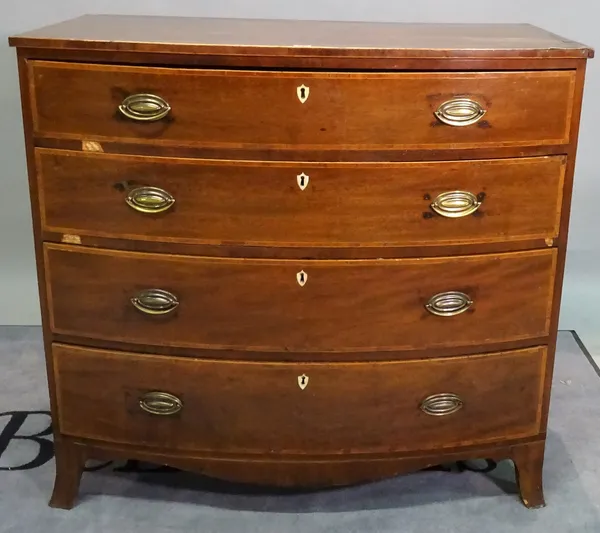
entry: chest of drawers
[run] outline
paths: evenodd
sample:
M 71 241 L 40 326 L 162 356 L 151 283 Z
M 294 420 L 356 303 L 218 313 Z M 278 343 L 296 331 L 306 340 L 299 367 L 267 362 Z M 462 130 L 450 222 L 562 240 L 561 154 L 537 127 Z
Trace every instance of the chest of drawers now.
M 482 457 L 514 460 L 522 501 L 529 507 L 543 506 L 542 469 L 585 65 L 593 50 L 527 25 L 416 25 L 88 16 L 11 38 L 17 48 L 57 470 L 51 506 L 72 507 L 87 458 L 128 458 L 160 463 L 236 481 L 286 486 L 319 487 L 365 482 L 453 460 Z

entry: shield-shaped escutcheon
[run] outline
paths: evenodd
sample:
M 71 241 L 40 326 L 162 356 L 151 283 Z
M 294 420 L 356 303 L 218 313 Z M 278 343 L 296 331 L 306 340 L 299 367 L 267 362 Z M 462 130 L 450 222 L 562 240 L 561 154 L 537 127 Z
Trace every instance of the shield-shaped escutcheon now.
M 296 274 L 298 284 L 302 287 L 306 284 L 308 276 L 307 273 L 306 274 L 303 270 L 299 272 Z
M 297 381 L 298 379 L 298 385 L 302 391 L 303 390 L 307 387 L 309 381 L 309 377 L 307 375 L 303 374 L 299 376 L 298 375 Z
M 297 88 L 297 94 L 299 101 L 303 104 L 307 101 L 310 93 L 310 88 L 303 84 L 298 87 Z
M 304 191 L 307 187 L 309 183 L 310 177 L 304 173 L 302 173 L 297 176 L 297 183 L 300 190 Z

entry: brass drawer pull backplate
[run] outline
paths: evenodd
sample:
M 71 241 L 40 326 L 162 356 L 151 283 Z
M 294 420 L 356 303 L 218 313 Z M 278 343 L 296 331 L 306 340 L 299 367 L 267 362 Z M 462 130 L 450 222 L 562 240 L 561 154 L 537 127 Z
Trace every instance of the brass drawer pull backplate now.
M 432 416 L 444 416 L 452 414 L 460 410 L 463 406 L 463 402 L 456 394 L 450 393 L 442 393 L 438 394 L 432 395 L 423 400 L 420 405 L 420 409 L 425 413 Z
M 458 97 L 442 103 L 434 113 L 437 119 L 447 125 L 459 127 L 472 125 L 476 123 L 485 115 L 486 111 L 478 102 L 469 98 Z
M 145 186 L 133 189 L 129 192 L 126 198 L 126 203 L 133 209 L 139 212 L 146 213 L 160 213 L 165 211 L 172 207 L 175 202 L 174 198 L 171 194 L 164 190 L 156 187 Z
M 142 291 L 132 298 L 131 297 L 131 302 L 135 308 L 144 313 L 150 315 L 163 315 L 174 311 L 179 304 L 179 302 L 176 296 L 169 292 L 161 289 L 147 289 Z
M 182 401 L 177 397 L 169 393 L 154 391 L 144 394 L 139 401 L 139 405 L 141 409 L 151 414 L 165 416 L 173 415 L 181 411 L 183 407 Z
M 148 122 L 160 120 L 169 114 L 171 107 L 163 98 L 155 95 L 143 93 L 144 94 L 134 94 L 125 98 L 118 108 L 121 114 L 130 119 L 136 121 Z
M 455 316 L 463 313 L 469 309 L 472 306 L 473 302 L 469 296 L 464 293 L 457 291 L 448 291 L 450 292 L 439 293 L 431 297 L 425 306 L 426 309 L 433 315 L 445 317 Z
M 448 218 L 458 218 L 465 217 L 472 214 L 478 210 L 482 202 L 478 200 L 477 196 L 470 192 L 462 191 L 449 191 L 439 194 L 433 201 L 430 206 L 433 211 L 441 216 Z

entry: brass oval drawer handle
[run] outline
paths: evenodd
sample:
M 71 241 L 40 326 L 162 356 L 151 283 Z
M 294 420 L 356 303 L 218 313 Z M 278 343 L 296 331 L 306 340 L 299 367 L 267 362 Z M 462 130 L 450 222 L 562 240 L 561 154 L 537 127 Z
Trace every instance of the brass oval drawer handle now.
M 472 214 L 479 209 L 482 203 L 473 193 L 465 191 L 448 191 L 438 195 L 430 205 L 431 209 L 436 213 L 447 218 L 458 218 L 467 216 Z
M 431 297 L 425 307 L 433 315 L 445 317 L 455 316 L 465 312 L 472 306 L 473 302 L 469 296 L 464 293 L 457 291 L 448 291 L 450 292 L 439 293 Z
M 437 118 L 443 123 L 452 126 L 468 126 L 476 123 L 485 115 L 486 111 L 478 102 L 469 98 L 454 98 L 441 104 L 434 113 Z
M 154 391 L 143 394 L 139 400 L 140 408 L 149 413 L 155 415 L 167 416 L 176 414 L 183 409 L 183 403 L 179 398 L 171 394 L 164 392 Z
M 132 120 L 147 122 L 159 120 L 163 118 L 170 112 L 171 108 L 169 104 L 162 98 L 156 95 L 141 93 L 143 94 L 134 94 L 125 98 L 118 108 L 122 115 Z
M 179 304 L 179 302 L 175 295 L 167 291 L 160 289 L 148 289 L 140 292 L 135 297 L 131 298 L 131 302 L 136 309 L 146 314 L 153 315 L 163 315 L 172 312 Z
M 136 188 L 130 191 L 126 198 L 126 203 L 133 209 L 139 212 L 146 213 L 160 213 L 170 209 L 175 202 L 174 197 L 166 191 L 157 187 L 144 186 Z
M 428 397 L 423 400 L 420 405 L 420 409 L 425 413 L 432 416 L 446 416 L 455 413 L 463 407 L 463 402 L 457 394 L 449 393 L 439 393 Z

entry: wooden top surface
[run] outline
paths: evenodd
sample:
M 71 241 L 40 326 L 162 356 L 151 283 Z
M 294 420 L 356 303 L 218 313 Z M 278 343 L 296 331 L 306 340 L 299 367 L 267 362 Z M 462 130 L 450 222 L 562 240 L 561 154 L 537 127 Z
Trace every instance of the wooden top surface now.
M 358 57 L 439 58 L 449 57 L 472 58 L 490 57 L 499 58 L 535 58 L 539 57 L 568 58 L 593 57 L 593 50 L 585 45 L 563 38 L 528 24 L 427 24 L 277 20 L 105 15 L 87 15 L 9 38 L 11 46 L 34 48 L 56 48 L 74 50 L 133 51 L 185 54 L 238 55 L 277 55 Z

